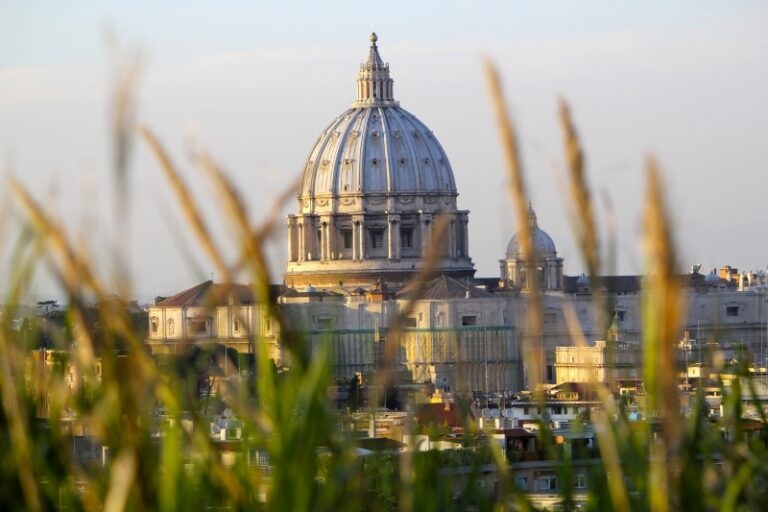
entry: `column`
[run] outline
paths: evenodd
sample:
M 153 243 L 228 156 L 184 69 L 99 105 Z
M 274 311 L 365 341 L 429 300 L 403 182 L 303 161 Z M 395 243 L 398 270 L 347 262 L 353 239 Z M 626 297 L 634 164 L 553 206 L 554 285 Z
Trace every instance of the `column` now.
M 360 216 L 357 224 L 358 230 L 358 240 L 359 244 L 358 255 L 359 259 L 362 260 L 366 259 L 365 242 L 365 226 L 364 217 Z
M 323 223 L 323 240 L 324 256 L 324 260 L 328 260 L 332 259 L 332 249 L 330 241 L 331 237 L 331 220 L 328 218 L 326 218 Z
M 362 259 L 362 246 L 363 234 L 361 230 L 361 226 L 363 221 L 363 216 L 352 216 L 353 228 L 352 232 L 353 234 L 353 260 L 357 260 Z
M 291 262 L 296 261 L 296 225 L 294 217 L 289 217 L 287 222 L 288 226 L 288 261 Z
M 421 213 L 420 226 L 421 248 L 422 257 L 426 255 L 429 245 L 431 242 L 431 227 L 432 215 L 428 213 Z
M 451 219 L 448 232 L 448 246 L 447 255 L 450 259 L 455 257 L 456 241 L 456 224 L 455 219 Z
M 304 225 L 307 259 L 310 261 L 319 259 L 317 227 L 316 219 L 312 217 L 306 218 L 305 216 L 305 227 Z
M 336 234 L 335 219 L 331 216 L 328 220 L 327 228 L 328 248 L 328 259 L 338 259 L 338 247 Z
M 399 222 L 400 218 L 399 215 L 388 215 L 388 258 L 392 260 L 396 260 L 400 258 L 400 249 L 399 226 Z
M 323 223 L 323 250 L 324 254 L 323 259 L 328 260 L 332 258 L 330 242 L 330 228 L 329 221 L 326 219 Z
M 463 245 L 463 254 L 464 258 L 469 258 L 468 243 L 468 216 L 464 215 L 462 218 L 462 223 L 461 223 L 463 235 L 462 239 Z
M 299 225 L 299 261 L 304 261 L 308 259 L 308 251 L 306 241 L 306 218 L 302 217 L 302 221 Z
M 317 234 L 315 237 L 317 249 L 317 259 L 322 261 L 326 259 L 325 252 L 325 230 L 324 225 L 326 224 L 322 221 L 319 221 L 315 227 L 315 231 Z

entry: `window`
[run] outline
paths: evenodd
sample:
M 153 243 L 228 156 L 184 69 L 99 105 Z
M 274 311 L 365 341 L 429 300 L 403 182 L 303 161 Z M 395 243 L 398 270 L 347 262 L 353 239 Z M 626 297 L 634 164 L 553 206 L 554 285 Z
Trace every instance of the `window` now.
M 401 228 L 400 231 L 401 246 L 404 248 L 413 248 L 413 228 Z
M 462 316 L 461 325 L 464 326 L 473 326 L 477 325 L 477 317 L 472 315 L 468 315 L 466 316 Z
M 190 333 L 194 335 L 198 335 L 207 333 L 207 320 L 203 319 L 191 319 L 189 325 L 190 329 Z
M 515 478 L 515 483 L 518 489 L 521 490 L 527 491 L 528 489 L 528 481 L 527 477 L 523 476 L 519 476 Z
M 557 313 L 555 312 L 545 312 L 543 316 L 544 323 L 547 324 L 555 324 L 557 321 Z
M 235 319 L 233 325 L 233 331 L 235 332 L 239 332 L 240 330 L 240 321 L 239 319 Z
M 543 491 L 552 490 L 557 490 L 557 478 L 551 474 L 546 476 L 542 476 L 537 479 L 537 490 Z
M 352 249 L 353 245 L 353 235 L 351 229 L 342 229 L 341 232 L 343 243 L 343 249 Z
M 157 334 L 158 330 L 159 324 L 158 318 L 156 316 L 152 316 L 150 320 L 152 334 Z
M 172 337 L 175 333 L 175 322 L 173 318 L 167 320 L 167 334 Z
M 414 317 L 408 317 L 404 319 L 404 327 L 409 328 L 416 328 L 417 326 L 417 319 Z
M 587 476 L 584 474 L 578 474 L 575 476 L 574 487 L 577 489 L 583 489 L 587 488 Z
M 372 248 L 382 248 L 383 244 L 384 230 L 382 229 L 371 229 L 370 233 Z
M 332 322 L 330 318 L 318 318 L 317 321 L 317 325 L 318 329 L 323 330 L 330 330 L 332 326 Z
M 615 313 L 615 317 L 617 321 L 621 322 L 625 320 L 625 313 L 627 313 L 623 310 L 616 310 Z
M 550 382 L 554 380 L 554 369 L 552 365 L 547 365 L 546 368 L 546 378 L 548 382 Z
M 729 317 L 738 317 L 739 315 L 739 306 L 727 306 L 726 309 L 726 316 Z

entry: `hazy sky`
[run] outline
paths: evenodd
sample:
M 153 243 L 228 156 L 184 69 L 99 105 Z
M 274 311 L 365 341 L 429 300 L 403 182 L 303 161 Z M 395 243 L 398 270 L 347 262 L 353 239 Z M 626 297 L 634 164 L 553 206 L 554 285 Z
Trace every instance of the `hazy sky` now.
M 570 0 L 541 2 L 158 2 L 3 2 L 0 6 L 0 153 L 4 172 L 15 175 L 106 262 L 117 237 L 127 237 L 131 247 L 130 264 L 139 299 L 173 293 L 209 277 L 212 265 L 193 248 L 157 165 L 140 142 L 135 141 L 130 177 L 132 208 L 129 233 L 116 233 L 112 202 L 109 119 L 110 78 L 116 66 L 104 34 L 115 34 L 124 47 L 141 49 L 144 64 L 139 89 L 138 118 L 167 144 L 218 229 L 216 209 L 203 180 L 188 158 L 195 141 L 209 149 L 241 188 L 255 220 L 265 216 L 273 199 L 294 180 L 319 132 L 354 99 L 357 67 L 366 57 L 371 22 L 375 23 L 382 57 L 391 64 L 396 99 L 434 131 L 451 160 L 460 194 L 459 207 L 470 210 L 470 250 L 480 276 L 494 276 L 514 228 L 505 191 L 505 174 L 481 65 L 482 55 L 491 55 L 502 71 L 511 112 L 519 128 L 527 178 L 541 226 L 554 238 L 569 274 L 581 272 L 559 186 L 562 159 L 555 99 L 561 94 L 569 100 L 587 152 L 588 170 L 604 224 L 604 197 L 611 198 L 618 232 L 619 273 L 642 273 L 640 208 L 643 196 L 643 161 L 650 151 L 660 159 L 684 268 L 694 263 L 755 269 L 768 265 L 766 186 L 768 177 L 768 3 L 753 1 L 704 1 L 588 2 Z M 273 251 L 274 281 L 279 283 L 285 242 L 282 232 Z M 3 180 L 1 224 L 15 221 Z M 36 287 L 41 296 L 54 292 L 45 278 Z M 4 248 L 14 245 L 13 230 L 5 230 Z

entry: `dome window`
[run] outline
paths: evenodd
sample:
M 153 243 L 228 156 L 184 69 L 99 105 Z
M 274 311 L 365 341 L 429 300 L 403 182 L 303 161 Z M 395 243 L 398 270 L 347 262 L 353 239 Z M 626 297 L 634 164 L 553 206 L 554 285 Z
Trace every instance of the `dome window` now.
M 352 229 L 348 228 L 342 228 L 341 231 L 343 247 L 346 250 L 352 249 L 353 245 L 353 233 Z
M 375 158 L 371 160 L 371 161 L 373 165 L 377 165 L 379 161 L 377 161 L 379 160 Z
M 375 139 L 378 138 L 379 134 L 380 133 L 376 130 L 372 130 L 370 133 L 371 138 Z
M 404 158 L 400 158 L 399 160 L 399 164 L 402 166 L 406 165 L 406 159 Z
M 371 241 L 371 246 L 375 249 L 382 248 L 384 243 L 384 230 L 379 228 L 369 230 Z
M 429 158 L 424 158 L 423 162 L 425 166 L 426 165 L 429 165 Z
M 407 249 L 413 248 L 413 228 L 408 227 L 400 228 L 400 233 L 401 247 Z

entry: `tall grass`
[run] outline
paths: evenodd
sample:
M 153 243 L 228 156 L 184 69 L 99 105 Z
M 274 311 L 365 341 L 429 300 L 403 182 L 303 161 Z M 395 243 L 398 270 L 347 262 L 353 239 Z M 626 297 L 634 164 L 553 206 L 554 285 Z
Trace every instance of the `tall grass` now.
M 289 372 L 277 372 L 267 354 L 265 340 L 255 337 L 256 375 L 227 382 L 223 394 L 242 425 L 242 443 L 234 450 L 242 455 L 229 463 L 209 435 L 208 406 L 189 393 L 197 361 L 188 354 L 169 363 L 153 358 L 145 349 L 143 336 L 121 303 L 109 299 L 114 286 L 96 273 L 93 254 L 87 252 L 20 182 L 12 182 L 13 197 L 23 212 L 24 224 L 8 277 L 9 300 L 0 320 L 0 506 L 4 510 L 193 510 L 197 509 L 356 510 L 532 509 L 530 501 L 514 486 L 514 474 L 495 444 L 466 459 L 432 453 L 408 453 L 398 456 L 358 457 L 353 439 L 338 428 L 338 417 L 331 409 L 327 391 L 331 383 L 328 347 L 313 355 L 270 298 L 269 285 L 275 279 L 264 253 L 265 244 L 275 235 L 280 206 L 297 191 L 294 185 L 279 196 L 273 214 L 255 226 L 239 193 L 212 157 L 203 151 L 191 162 L 210 181 L 237 254 L 231 261 L 211 235 L 214 231 L 176 164 L 150 129 L 142 127 L 137 132 L 155 157 L 191 233 L 223 281 L 222 299 L 237 278 L 251 282 L 254 295 L 280 329 L 282 342 L 292 364 Z M 660 174 L 654 161 L 649 159 L 645 206 L 647 279 L 644 290 L 643 326 L 649 421 L 629 425 L 604 387 L 598 386 L 606 413 L 594 419 L 602 461 L 592 476 L 588 507 L 595 510 L 705 510 L 768 509 L 765 485 L 768 473 L 765 433 L 749 437 L 742 427 L 739 381 L 724 390 L 726 415 L 715 423 L 706 419 L 699 408 L 687 418 L 680 417 L 672 350 L 685 312 Z M 569 193 L 567 199 L 574 232 L 591 278 L 602 272 L 600 242 L 581 144 L 567 105 L 561 101 L 560 110 Z M 524 257 L 534 259 L 527 213 L 528 197 L 515 128 L 509 117 L 499 75 L 490 62 L 486 69 L 509 176 L 509 188 Z M 61 324 L 37 323 L 22 331 L 13 322 L 16 308 L 29 298 L 30 281 L 38 265 L 47 265 L 67 297 L 67 309 Z M 59 368 L 42 381 L 28 380 L 29 338 L 48 331 L 55 347 L 66 351 L 84 382 L 92 383 L 74 394 L 66 392 L 65 375 Z M 137 131 L 132 122 L 136 68 L 131 67 L 115 88 L 116 183 L 124 189 L 130 143 Z M 531 388 L 541 382 L 544 359 L 540 295 L 531 292 L 527 330 L 533 333 L 523 350 Z M 401 322 L 413 309 L 415 299 L 405 305 L 387 332 L 384 362 L 373 390 L 384 389 L 391 381 Z M 83 430 L 107 448 L 106 466 L 85 463 L 75 456 L 76 433 Z M 490 496 L 478 488 L 479 466 L 494 463 L 500 479 L 499 493 Z M 446 223 L 439 223 L 415 288 L 423 287 L 440 253 L 438 241 Z M 551 431 L 543 428 L 540 437 L 558 465 L 563 482 L 572 482 L 571 462 L 557 455 Z M 446 467 L 463 465 L 472 469 L 457 500 Z M 573 340 L 587 344 L 571 309 L 565 309 Z M 254 452 L 269 455 L 270 469 L 249 465 L 247 454 Z M 593 298 L 607 328 L 610 306 L 598 292 Z M 564 508 L 575 507 L 571 485 L 562 486 Z M 102 382 L 96 386 L 96 359 L 102 360 Z M 37 412 L 41 399 L 47 403 L 44 418 Z M 128 197 L 119 214 L 130 214 Z M 161 422 L 154 412 L 166 411 Z

